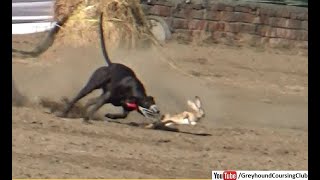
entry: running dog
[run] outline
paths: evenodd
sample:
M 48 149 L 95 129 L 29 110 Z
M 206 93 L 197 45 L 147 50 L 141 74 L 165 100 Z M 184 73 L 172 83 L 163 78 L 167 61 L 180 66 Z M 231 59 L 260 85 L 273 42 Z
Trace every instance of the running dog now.
M 99 26 L 100 42 L 102 50 L 103 55 L 106 61 L 107 65 L 99 68 L 92 74 L 89 80 L 83 89 L 79 92 L 77 96 L 69 102 L 63 112 L 58 116 L 62 117 L 66 117 L 68 113 L 76 102 L 90 93 L 94 90 L 98 89 L 102 89 L 103 93 L 99 97 L 89 100 L 85 106 L 86 110 L 91 106 L 93 106 L 91 110 L 87 113 L 84 119 L 86 123 L 93 118 L 94 113 L 100 109 L 104 104 L 110 103 L 115 106 L 122 107 L 122 113 L 111 114 L 109 113 L 104 116 L 113 119 L 126 118 L 129 112 L 136 110 L 137 111 L 144 116 L 148 118 L 155 118 L 160 116 L 160 112 L 156 105 L 155 101 L 153 97 L 147 95 L 145 88 L 141 81 L 136 77 L 136 75 L 132 69 L 122 64 L 118 63 L 112 63 L 109 57 L 105 46 L 103 30 L 103 13 L 101 13 L 99 20 Z

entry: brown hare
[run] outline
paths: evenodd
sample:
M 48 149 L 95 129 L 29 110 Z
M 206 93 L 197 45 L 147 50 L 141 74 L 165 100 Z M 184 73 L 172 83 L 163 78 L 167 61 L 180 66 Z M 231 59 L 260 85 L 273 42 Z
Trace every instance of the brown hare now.
M 196 125 L 199 120 L 205 116 L 205 113 L 203 107 L 202 109 L 202 104 L 200 98 L 197 96 L 195 96 L 195 101 L 188 100 L 187 103 L 190 109 L 189 111 L 185 111 L 181 113 L 173 115 L 168 114 L 164 114 L 161 118 L 160 122 L 155 123 L 147 125 L 146 128 L 155 128 L 155 126 L 170 126 L 175 124 L 176 125 Z

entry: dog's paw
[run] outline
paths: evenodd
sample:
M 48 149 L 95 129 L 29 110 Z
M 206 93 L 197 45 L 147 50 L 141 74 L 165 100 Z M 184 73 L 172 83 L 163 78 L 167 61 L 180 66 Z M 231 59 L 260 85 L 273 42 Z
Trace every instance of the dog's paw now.
M 107 113 L 109 114 L 105 114 L 105 117 L 112 119 L 117 119 L 115 115 L 111 114 Z

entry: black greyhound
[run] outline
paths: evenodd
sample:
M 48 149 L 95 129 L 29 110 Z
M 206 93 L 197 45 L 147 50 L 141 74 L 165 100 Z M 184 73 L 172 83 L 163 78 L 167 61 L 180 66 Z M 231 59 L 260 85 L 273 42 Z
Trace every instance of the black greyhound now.
M 158 109 L 152 96 L 147 96 L 144 86 L 141 82 L 136 76 L 132 69 L 122 64 L 116 63 L 112 63 L 109 57 L 105 46 L 102 21 L 103 23 L 103 13 L 101 13 L 99 20 L 100 41 L 103 54 L 106 61 L 107 65 L 99 68 L 92 74 L 88 82 L 85 86 L 79 93 L 67 106 L 60 116 L 65 117 L 71 109 L 75 103 L 88 94 L 97 89 L 102 89 L 103 91 L 102 95 L 96 98 L 90 99 L 84 107 L 88 108 L 93 105 L 93 107 L 87 114 L 84 119 L 87 123 L 92 118 L 95 112 L 105 104 L 110 103 L 116 106 L 120 106 L 124 109 L 122 113 L 114 114 L 107 114 L 104 116 L 111 119 L 126 118 L 129 113 L 134 110 L 137 110 L 138 112 L 146 117 L 159 117 L 160 112 Z

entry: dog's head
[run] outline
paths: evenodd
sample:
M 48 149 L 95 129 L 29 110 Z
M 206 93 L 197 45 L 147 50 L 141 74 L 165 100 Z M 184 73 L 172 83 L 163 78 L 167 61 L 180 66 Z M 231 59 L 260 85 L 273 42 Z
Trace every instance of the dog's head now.
M 155 118 L 159 116 L 160 115 L 160 111 L 157 106 L 153 97 L 151 96 L 145 96 L 147 97 L 139 98 L 137 99 L 138 111 L 140 113 L 144 116 L 148 118 Z

